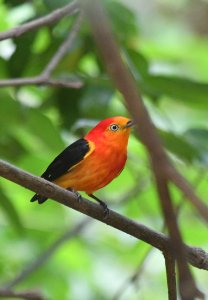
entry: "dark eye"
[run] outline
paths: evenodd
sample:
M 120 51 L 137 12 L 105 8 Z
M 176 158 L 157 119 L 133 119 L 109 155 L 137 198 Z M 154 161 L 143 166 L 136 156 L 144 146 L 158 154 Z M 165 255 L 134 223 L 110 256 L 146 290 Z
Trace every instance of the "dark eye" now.
M 114 124 L 110 125 L 110 130 L 115 131 L 116 131 L 120 128 L 119 127 L 117 124 Z

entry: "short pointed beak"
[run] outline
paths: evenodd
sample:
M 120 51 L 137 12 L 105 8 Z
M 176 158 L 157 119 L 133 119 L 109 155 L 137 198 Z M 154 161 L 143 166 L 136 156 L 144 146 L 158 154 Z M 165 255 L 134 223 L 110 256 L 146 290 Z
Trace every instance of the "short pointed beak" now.
M 133 126 L 137 123 L 135 121 L 131 120 L 129 120 L 125 126 L 125 128 L 128 128 Z

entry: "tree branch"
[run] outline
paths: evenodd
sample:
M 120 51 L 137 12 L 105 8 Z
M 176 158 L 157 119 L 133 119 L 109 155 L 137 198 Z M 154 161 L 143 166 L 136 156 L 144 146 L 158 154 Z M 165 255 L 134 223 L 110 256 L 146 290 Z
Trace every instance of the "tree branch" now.
M 193 300 L 196 296 L 201 295 L 197 288 L 185 259 L 185 255 L 180 232 L 178 228 L 170 195 L 168 185 L 168 180 L 167 171 L 170 167 L 174 168 L 166 154 L 155 129 L 152 123 L 148 113 L 143 103 L 142 98 L 134 81 L 122 61 L 119 50 L 112 33 L 106 16 L 101 6 L 99 1 L 91 0 L 80 0 L 80 2 L 91 26 L 91 29 L 104 61 L 109 74 L 117 87 L 124 97 L 129 111 L 132 115 L 137 123 L 137 129 L 142 142 L 143 142 L 147 149 L 151 160 L 153 172 L 156 180 L 156 184 L 163 213 L 170 235 L 172 247 L 172 255 L 174 255 L 177 261 L 179 273 L 179 277 L 180 293 L 183 300 Z M 205 205 L 205 211 L 201 210 L 201 206 L 199 206 L 197 200 L 194 204 L 207 221 L 208 219 L 208 209 Z M 186 289 L 188 285 L 190 289 Z
M 17 292 L 9 290 L 0 290 L 0 298 L 16 298 L 20 299 L 19 298 L 27 300 L 44 300 L 44 298 L 40 293 L 35 291 L 31 291 Z
M 32 85 L 36 84 L 37 85 L 47 85 L 55 87 L 76 88 L 80 88 L 84 84 L 80 81 L 76 81 L 60 80 L 50 78 L 51 74 L 72 45 L 73 42 L 80 28 L 82 20 L 82 14 L 80 14 L 77 19 L 71 30 L 70 30 L 68 35 L 54 55 L 44 69 L 40 75 L 32 77 L 22 78 L 17 78 L 4 80 L 0 80 L 0 87 L 13 86 Z
M 159 196 L 160 196 L 163 213 L 165 217 L 165 222 L 170 233 L 171 238 L 172 250 L 172 260 L 176 259 L 177 264 L 179 273 L 179 289 L 183 300 L 189 300 L 194 299 L 200 293 L 196 285 L 186 261 L 182 238 L 177 224 L 176 217 L 172 203 L 170 193 L 168 187 L 167 179 L 161 171 L 158 163 L 155 162 L 154 167 L 154 171 L 156 179 L 158 192 Z M 170 264 L 170 257 L 165 257 L 166 261 L 166 272 L 168 276 L 168 272 L 167 268 L 172 267 L 167 264 L 167 259 Z M 170 278 L 167 278 L 168 284 L 168 289 L 172 288 L 172 282 L 170 282 Z M 170 252 L 166 256 L 170 256 Z M 189 286 L 189 290 L 187 290 L 187 286 Z
M 49 25 L 58 21 L 67 15 L 71 15 L 77 12 L 79 8 L 77 1 L 73 1 L 73 2 L 67 5 L 62 7 L 55 10 L 51 13 L 45 16 L 39 18 L 35 20 L 24 24 L 17 27 L 4 32 L 0 32 L 0 41 L 11 38 L 19 37 L 20 36 L 24 33 L 44 26 Z
M 75 194 L 56 185 L 40 177 L 35 176 L 16 167 L 0 159 L 0 176 L 1 176 L 22 186 L 35 192 L 52 199 L 64 205 L 91 217 L 132 236 L 145 242 L 162 251 L 170 251 L 171 249 L 170 239 L 165 235 L 155 231 L 143 225 L 121 215 L 111 210 L 108 218 L 104 219 L 103 209 L 97 204 L 84 198 L 81 203 L 78 202 Z M 200 248 L 191 247 L 185 245 L 187 259 L 189 263 L 198 268 L 208 270 L 208 254 Z
M 139 92 L 138 87 L 135 83 L 132 77 L 123 63 L 117 46 L 102 10 L 99 5 L 98 1 L 90 0 L 81 1 L 85 13 L 91 26 L 92 31 L 101 53 L 108 71 L 118 89 L 124 97 L 129 111 L 138 125 L 136 128 L 140 138 L 148 150 L 153 165 L 159 162 L 160 169 L 167 177 L 167 179 L 172 180 L 172 176 L 168 175 L 174 170 L 174 176 L 178 176 L 178 181 L 181 181 L 181 185 L 177 184 L 177 185 L 181 190 L 189 199 L 195 194 L 192 188 L 189 193 L 185 192 L 185 187 L 183 183 L 187 181 L 177 171 L 168 158 L 157 134 L 154 126 L 145 107 L 140 93 Z M 208 222 L 208 208 L 197 196 L 192 203 L 196 208 L 204 219 Z M 173 181 L 174 185 L 176 180 Z M 183 178 L 183 182 L 180 179 Z
M 83 16 L 84 15 L 80 14 L 77 19 L 75 23 L 70 31 L 68 35 L 57 51 L 48 64 L 43 71 L 41 75 L 46 78 L 49 78 L 52 73 L 58 64 L 65 55 L 70 47 L 71 47 L 78 32 L 81 26 L 83 18 Z
M 0 87 L 14 86 L 33 85 L 46 85 L 56 87 L 75 88 L 75 89 L 79 88 L 83 86 L 83 83 L 80 81 L 70 81 L 64 80 L 48 79 L 40 75 L 40 76 L 31 77 L 23 78 L 17 78 L 4 80 L 0 80 Z
M 167 176 L 170 181 L 177 187 L 192 204 L 199 212 L 206 222 L 207 222 L 208 218 L 208 208 L 206 204 L 198 197 L 196 193 L 191 186 L 183 176 L 171 165 L 169 166 L 167 166 Z
M 166 270 L 167 283 L 168 287 L 168 299 L 171 300 L 177 300 L 176 280 L 175 267 L 175 258 L 169 253 L 165 252 L 162 254 L 164 254 Z
M 144 255 L 141 261 L 132 274 L 122 283 L 120 287 L 115 294 L 112 299 L 113 300 L 119 300 L 123 295 L 127 288 L 130 284 L 136 283 L 136 281 L 138 281 L 141 276 L 143 272 L 144 268 L 146 262 L 149 257 L 150 254 L 154 248 L 150 247 L 149 248 Z
M 139 265 L 129 277 L 126 281 L 122 283 L 120 289 L 119 288 L 112 300 L 119 300 L 124 293 L 129 284 L 132 283 L 136 282 L 141 275 L 144 267 L 144 265 L 148 257 L 154 249 L 155 248 L 150 247 L 149 248 L 143 257 L 143 258 Z M 183 203 L 183 197 L 182 197 L 179 202 L 179 203 L 176 208 L 175 211 L 177 218 Z M 196 180 L 197 185 L 199 184 L 202 178 L 202 174 L 201 173 L 197 175 Z M 173 259 L 175 262 L 174 258 L 169 255 L 169 253 L 167 253 L 166 256 L 168 256 L 167 259 Z M 164 222 L 161 230 L 163 233 L 166 227 Z M 170 293 L 174 295 L 174 287 L 170 287 L 171 291 Z M 173 274 L 172 272 L 171 270 L 171 274 Z M 167 277 L 167 281 L 169 280 Z M 166 268 L 167 270 L 167 265 Z

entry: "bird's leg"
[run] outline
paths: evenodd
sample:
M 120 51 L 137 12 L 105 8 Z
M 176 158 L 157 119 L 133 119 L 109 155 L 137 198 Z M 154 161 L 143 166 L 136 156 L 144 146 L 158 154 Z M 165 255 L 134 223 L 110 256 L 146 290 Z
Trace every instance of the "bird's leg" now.
M 82 198 L 81 194 L 72 188 L 68 188 L 66 189 L 72 192 L 76 195 L 78 202 L 79 203 L 81 203 L 82 199 Z
M 89 194 L 87 195 L 95 200 L 103 207 L 104 211 L 104 218 L 107 218 L 109 214 L 109 210 L 107 204 L 103 201 L 98 198 L 94 195 L 93 194 Z

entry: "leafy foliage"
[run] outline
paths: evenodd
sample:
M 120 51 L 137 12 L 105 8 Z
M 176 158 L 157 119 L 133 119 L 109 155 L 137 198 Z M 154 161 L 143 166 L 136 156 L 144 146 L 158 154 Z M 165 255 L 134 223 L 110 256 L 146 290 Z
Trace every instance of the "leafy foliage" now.
M 175 3 L 157 3 L 154 12 L 148 10 L 149 6 L 146 0 L 140 2 L 141 11 L 126 1 L 105 1 L 106 5 L 115 34 L 121 46 L 123 57 L 143 93 L 145 102 L 163 143 L 175 164 L 199 192 L 202 198 L 207 199 L 207 178 L 206 171 L 208 160 L 207 77 L 208 60 L 201 53 L 207 53 L 208 44 L 204 42 L 204 36 L 189 26 L 189 21 L 175 18 Z M 36 174 L 39 175 L 56 155 L 68 144 L 80 137 L 99 120 L 111 116 L 128 114 L 121 97 L 114 89 L 92 39 L 88 27 L 85 22 L 71 49 L 57 67 L 53 77 L 69 79 L 78 78 L 84 82 L 84 86 L 78 90 L 40 86 L 24 86 L 16 88 L 0 88 L 0 157 Z M 49 299 L 111 299 L 139 264 L 147 250 L 146 245 L 94 221 L 85 230 L 58 249 L 48 262 L 25 279 L 18 287 L 29 288 L 39 287 Z M 41 206 L 29 203 L 32 193 L 1 178 L 0 205 L 0 237 L 2 246 L 0 253 L 0 282 L 2 286 L 11 280 L 40 254 L 69 227 L 73 228 L 83 217 L 50 201 Z M 159 231 L 163 227 L 154 184 L 145 150 L 133 134 L 129 144 L 129 158 L 126 168 L 119 178 L 104 189 L 98 192 L 99 197 L 109 200 L 109 206 Z M 0 79 L 38 75 L 42 71 L 65 37 L 75 18 L 71 16 L 48 28 L 42 28 L 28 33 L 7 43 L 0 43 Z M 166 294 L 163 262 L 160 253 L 153 251 L 147 260 L 139 281 L 139 287 L 129 284 L 121 299 L 166 299 Z M 27 3 L 27 7 L 20 1 L 0 1 L 0 27 L 2 31 L 45 14 L 69 1 L 41 0 Z M 173 188 L 172 192 L 176 203 L 184 202 L 179 218 L 186 242 L 206 249 L 207 245 L 205 226 L 177 190 Z M 205 274 L 194 271 L 204 291 L 208 293 Z M 191 4 L 186 1 L 180 1 L 181 11 Z M 168 26 L 163 26 L 168 17 L 164 13 L 164 8 L 169 10 Z

